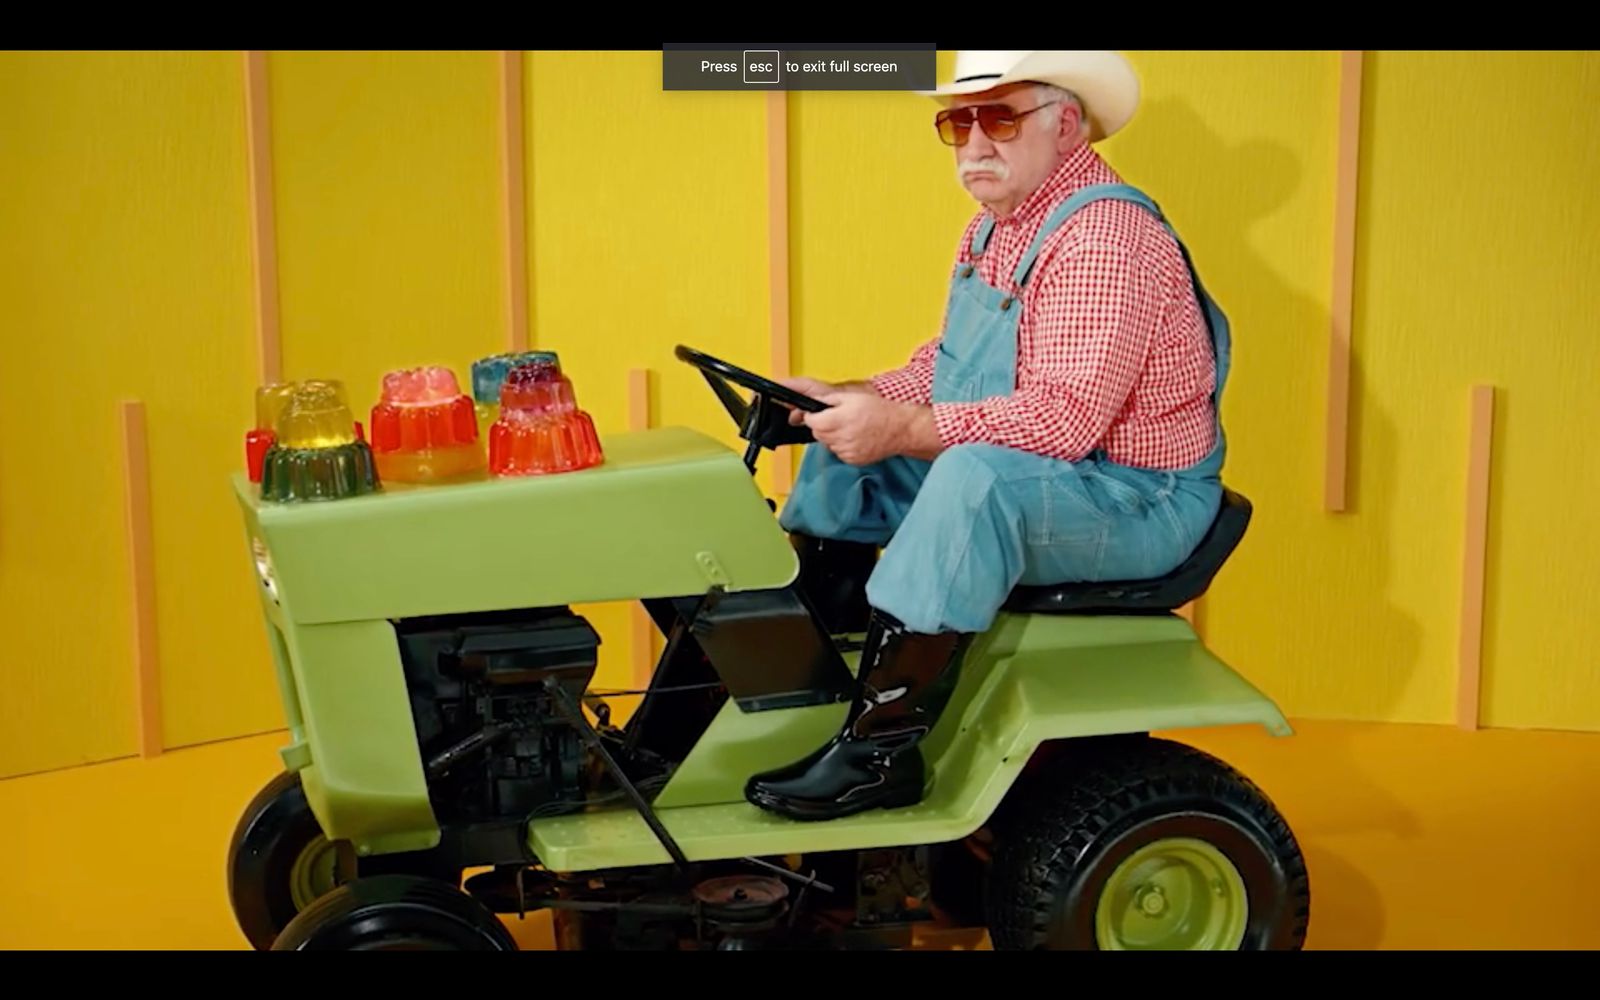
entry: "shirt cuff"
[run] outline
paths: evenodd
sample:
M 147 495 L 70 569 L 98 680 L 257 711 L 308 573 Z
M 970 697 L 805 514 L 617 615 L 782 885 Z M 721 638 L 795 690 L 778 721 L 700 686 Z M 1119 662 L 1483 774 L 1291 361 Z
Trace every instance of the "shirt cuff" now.
M 942 446 L 948 448 L 963 444 L 974 443 L 979 440 L 980 424 L 978 417 L 984 404 L 980 402 L 936 403 L 932 405 L 935 427 Z
M 899 369 L 874 376 L 868 381 L 880 396 L 891 401 L 905 403 L 920 404 L 929 402 L 929 393 L 915 374 L 903 369 Z

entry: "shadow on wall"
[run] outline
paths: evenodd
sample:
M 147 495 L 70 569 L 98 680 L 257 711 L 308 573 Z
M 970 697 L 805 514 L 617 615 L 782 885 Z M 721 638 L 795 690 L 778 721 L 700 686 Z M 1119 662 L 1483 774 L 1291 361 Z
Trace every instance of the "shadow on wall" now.
M 1167 98 L 1145 104 L 1129 127 L 1105 144 L 1107 161 L 1136 187 L 1148 182 L 1150 195 L 1176 218 L 1172 220 L 1193 250 L 1203 274 L 1209 271 L 1204 262 L 1222 252 L 1246 258 L 1252 253 L 1242 240 L 1250 225 L 1281 207 L 1300 185 L 1301 167 L 1292 149 L 1267 139 L 1252 139 L 1233 146 L 1216 133 L 1195 108 L 1183 99 Z M 1230 235 L 1240 240 L 1215 246 Z
M 1392 565 L 1404 555 L 1404 540 L 1394 537 L 1392 507 L 1397 484 L 1397 427 L 1369 394 L 1361 358 L 1362 316 L 1357 312 L 1352 363 L 1348 509 L 1343 515 L 1322 512 L 1327 344 L 1331 316 L 1325 306 L 1295 290 L 1251 243 L 1251 229 L 1283 206 L 1300 184 L 1302 168 L 1291 149 L 1266 139 L 1227 142 L 1185 101 L 1167 98 L 1147 105 L 1107 158 L 1129 182 L 1148 189 L 1189 246 L 1202 278 L 1231 321 L 1235 353 L 1224 408 L 1231 451 L 1225 479 L 1256 504 L 1251 531 L 1211 593 L 1247 586 L 1252 600 L 1247 610 L 1233 601 L 1223 622 L 1202 611 L 1207 637 L 1225 658 L 1295 716 L 1300 705 L 1328 706 L 1319 716 L 1389 719 L 1418 667 L 1421 633 L 1418 623 L 1388 598 Z M 1293 786 L 1270 789 L 1295 829 L 1315 836 L 1377 830 L 1407 840 L 1419 832 L 1414 813 L 1367 777 L 1353 733 L 1337 736 L 1338 743 L 1318 773 L 1297 775 Z M 1313 895 L 1313 942 L 1319 947 L 1371 947 L 1382 933 L 1381 899 L 1359 872 L 1320 848 L 1308 851 Z M 1331 240 L 1332 204 L 1323 227 L 1304 235 L 1307 240 Z M 1300 472 L 1265 474 L 1292 461 Z M 1345 595 L 1334 602 L 1323 598 L 1331 588 Z
M 1272 662 L 1281 678 L 1296 661 L 1321 672 L 1278 693 L 1292 714 L 1300 701 L 1330 707 L 1330 718 L 1384 720 L 1396 706 L 1418 668 L 1421 626 L 1387 598 L 1393 561 L 1403 556 L 1403 540 L 1394 537 L 1392 514 L 1398 478 L 1398 437 L 1394 421 L 1366 388 L 1359 272 L 1352 366 L 1348 510 L 1341 515 L 1322 512 L 1327 344 L 1331 318 L 1326 307 L 1291 287 L 1251 243 L 1251 230 L 1285 204 L 1298 187 L 1302 170 L 1292 150 L 1266 139 L 1229 144 L 1185 100 L 1167 99 L 1149 104 L 1115 147 L 1112 162 L 1135 185 L 1147 185 L 1190 247 L 1202 277 L 1231 320 L 1234 344 L 1233 367 L 1224 405 L 1230 451 L 1226 479 L 1257 505 L 1250 532 L 1235 558 L 1218 577 L 1213 594 L 1245 581 L 1279 581 L 1274 587 L 1256 585 L 1253 627 L 1271 631 L 1249 635 L 1239 667 L 1251 674 L 1253 663 Z M 1332 205 L 1324 227 L 1306 234 L 1307 241 L 1331 239 Z M 1318 591 L 1346 594 L 1340 602 L 1321 602 Z M 1299 473 L 1264 475 L 1291 462 Z M 1358 611 L 1356 621 L 1338 611 Z

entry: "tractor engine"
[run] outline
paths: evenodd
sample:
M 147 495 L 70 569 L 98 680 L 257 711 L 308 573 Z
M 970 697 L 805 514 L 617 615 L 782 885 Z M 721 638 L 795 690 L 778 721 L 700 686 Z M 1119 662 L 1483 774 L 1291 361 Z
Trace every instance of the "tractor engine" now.
M 401 620 L 395 624 L 432 805 L 441 824 L 466 825 L 519 821 L 533 815 L 550 815 L 581 807 L 585 792 L 583 742 L 552 687 L 563 689 L 578 706 L 596 668 L 599 637 L 587 620 L 564 607 Z

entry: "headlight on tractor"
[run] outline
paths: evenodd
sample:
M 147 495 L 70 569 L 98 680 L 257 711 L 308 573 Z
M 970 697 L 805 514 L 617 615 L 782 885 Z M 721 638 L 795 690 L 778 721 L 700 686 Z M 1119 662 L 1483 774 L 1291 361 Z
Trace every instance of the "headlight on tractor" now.
M 269 596 L 275 604 L 280 601 L 276 586 L 274 572 L 270 555 L 263 541 L 258 538 L 252 538 L 252 550 L 255 566 L 259 581 Z

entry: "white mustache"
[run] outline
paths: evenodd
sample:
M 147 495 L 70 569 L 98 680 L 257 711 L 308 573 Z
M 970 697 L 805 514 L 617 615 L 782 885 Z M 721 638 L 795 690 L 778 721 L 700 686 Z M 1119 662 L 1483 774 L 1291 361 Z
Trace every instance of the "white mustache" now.
M 958 177 L 964 182 L 970 173 L 981 171 L 991 172 L 1002 181 L 1009 177 L 1009 168 L 1005 163 L 997 158 L 986 158 L 962 162 L 958 166 Z

